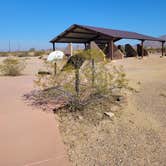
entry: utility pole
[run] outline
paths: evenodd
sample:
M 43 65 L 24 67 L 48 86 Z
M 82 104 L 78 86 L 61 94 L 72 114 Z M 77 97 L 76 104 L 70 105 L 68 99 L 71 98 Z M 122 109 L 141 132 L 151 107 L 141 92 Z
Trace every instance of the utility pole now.
M 11 48 L 10 39 L 9 42 L 9 52 L 11 52 Z
M 17 51 L 20 51 L 20 44 L 18 40 L 17 45 Z

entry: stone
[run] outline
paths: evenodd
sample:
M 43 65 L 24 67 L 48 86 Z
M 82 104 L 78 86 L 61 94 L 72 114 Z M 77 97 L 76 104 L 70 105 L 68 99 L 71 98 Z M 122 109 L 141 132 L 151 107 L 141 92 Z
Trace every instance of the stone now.
M 110 112 L 104 112 L 104 114 L 110 118 L 112 118 L 116 115 L 114 113 Z
M 83 116 L 79 115 L 78 118 L 81 120 L 83 120 Z
M 136 51 L 130 44 L 126 44 L 125 47 L 126 57 L 136 57 L 137 56 L 137 52 Z

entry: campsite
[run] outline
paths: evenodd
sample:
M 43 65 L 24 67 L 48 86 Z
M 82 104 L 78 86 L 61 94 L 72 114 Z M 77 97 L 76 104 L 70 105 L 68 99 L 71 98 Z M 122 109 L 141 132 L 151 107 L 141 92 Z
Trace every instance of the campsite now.
M 162 27 L 154 23 L 162 20 L 149 20 L 149 24 L 138 24 L 144 21 L 140 16 L 149 18 L 143 5 L 141 13 L 133 13 L 133 18 L 129 17 L 129 11 L 121 9 L 121 19 L 115 21 L 111 16 L 119 15 L 119 13 L 113 14 L 108 11 L 114 11 L 119 4 L 113 1 L 107 2 L 110 6 L 106 4 L 89 2 L 89 6 L 81 2 L 81 7 L 78 3 L 72 4 L 75 10 L 68 13 L 71 4 L 64 0 L 68 6 L 61 2 L 56 3 L 51 1 L 36 4 L 31 1 L 24 3 L 2 3 L 3 9 L 0 13 L 6 9 L 8 5 L 12 8 L 9 12 L 16 11 L 11 16 L 18 24 L 13 23 L 13 30 L 2 28 L 0 43 L 0 150 L 0 166 L 129 166 L 165 166 L 166 162 L 166 85 L 166 34 L 164 21 Z M 154 4 L 145 3 L 144 6 L 151 6 L 148 10 L 152 15 L 161 15 L 165 1 L 160 4 Z M 52 9 L 58 4 L 64 7 L 63 14 L 57 6 L 57 11 Z M 6 25 L 8 14 L 1 20 Z M 70 21 L 66 18 L 66 14 L 73 16 Z M 151 9 L 156 5 L 156 14 Z M 26 20 L 29 26 L 32 20 L 33 27 L 27 26 Z M 32 13 L 27 13 L 28 6 Z M 133 22 L 134 15 L 137 21 Z M 54 17 L 58 20 L 53 23 Z M 99 9 L 103 12 L 101 17 Z M 127 21 L 122 25 L 122 20 Z M 23 28 L 17 27 L 22 24 Z M 126 19 L 122 19 L 123 14 Z M 135 5 L 125 2 L 129 5 Z M 62 13 L 57 15 L 54 13 Z

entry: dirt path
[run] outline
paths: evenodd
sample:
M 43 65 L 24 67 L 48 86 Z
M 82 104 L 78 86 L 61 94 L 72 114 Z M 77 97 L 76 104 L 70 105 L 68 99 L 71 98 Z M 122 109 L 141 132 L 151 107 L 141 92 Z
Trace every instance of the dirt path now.
M 28 92 L 33 89 L 33 76 L 21 76 L 19 77 L 0 77 L 0 166 L 47 166 L 67 166 L 68 162 L 65 151 L 64 146 L 62 142 L 54 115 L 50 113 L 45 113 L 32 108 L 25 103 L 22 99 L 22 95 Z

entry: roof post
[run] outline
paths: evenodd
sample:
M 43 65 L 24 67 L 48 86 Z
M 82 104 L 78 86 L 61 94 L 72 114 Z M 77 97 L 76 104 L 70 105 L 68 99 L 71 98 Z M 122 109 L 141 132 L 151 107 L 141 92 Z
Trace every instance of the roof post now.
M 162 58 L 164 55 L 164 43 L 166 42 L 162 41 Z
M 55 42 L 51 43 L 53 44 L 53 51 L 55 51 Z
M 108 44 L 108 58 L 112 58 L 110 59 L 113 60 L 113 39 L 111 39 Z
M 143 59 L 144 53 L 144 40 L 141 40 L 141 56 Z
M 86 43 L 84 43 L 84 50 L 86 50 Z
M 73 48 L 72 43 L 69 43 L 70 52 L 70 56 L 74 55 L 73 54 Z
M 88 43 L 84 43 L 85 47 L 85 50 L 90 49 L 90 42 L 86 42 Z

